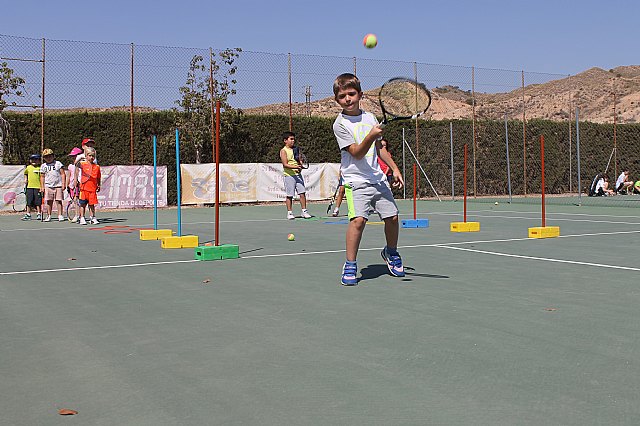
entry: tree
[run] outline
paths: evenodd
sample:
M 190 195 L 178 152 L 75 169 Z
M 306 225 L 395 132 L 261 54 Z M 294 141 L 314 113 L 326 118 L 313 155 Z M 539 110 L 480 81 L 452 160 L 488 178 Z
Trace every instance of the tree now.
M 25 80 L 21 77 L 14 75 L 14 70 L 8 67 L 7 61 L 0 63 L 0 166 L 4 161 L 4 150 L 5 142 L 8 138 L 10 129 L 10 124 L 2 115 L 3 110 L 8 106 L 16 106 L 16 101 L 8 102 L 5 97 L 12 96 L 22 97 L 23 95 Z
M 238 70 L 234 63 L 242 49 L 236 48 L 223 50 L 217 54 L 221 63 L 213 59 L 210 65 L 214 78 L 211 82 L 208 66 L 203 63 L 204 59 L 201 55 L 194 55 L 190 62 L 186 83 L 179 90 L 182 98 L 175 103 L 179 106 L 176 122 L 181 131 L 182 138 L 187 144 L 191 144 L 195 150 L 196 163 L 200 163 L 204 144 L 211 140 L 211 110 L 212 94 L 214 100 L 220 100 L 222 109 L 229 109 L 228 98 L 237 92 L 234 87 L 237 81 L 232 77 Z M 226 65 L 222 71 L 222 64 Z

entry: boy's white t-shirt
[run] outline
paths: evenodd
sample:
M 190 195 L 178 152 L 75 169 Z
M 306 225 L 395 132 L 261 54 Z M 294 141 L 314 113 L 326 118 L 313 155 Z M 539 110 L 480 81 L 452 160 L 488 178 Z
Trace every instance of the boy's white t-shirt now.
M 44 178 L 45 187 L 50 188 L 62 187 L 62 177 L 59 170 L 63 168 L 63 165 L 60 161 L 56 160 L 51 163 L 46 163 L 42 164 L 40 171 L 44 173 L 45 179 Z
M 626 176 L 624 172 L 620 174 L 616 182 L 616 190 L 625 180 Z
M 375 125 L 379 124 L 376 118 L 373 114 L 361 110 L 361 114 L 355 116 L 351 116 L 340 113 L 334 122 L 333 128 L 341 153 L 341 173 L 346 183 L 366 183 L 377 184 L 385 181 L 385 176 L 378 163 L 376 148 L 374 143 L 362 159 L 356 160 L 345 148 L 355 143 L 360 144 Z

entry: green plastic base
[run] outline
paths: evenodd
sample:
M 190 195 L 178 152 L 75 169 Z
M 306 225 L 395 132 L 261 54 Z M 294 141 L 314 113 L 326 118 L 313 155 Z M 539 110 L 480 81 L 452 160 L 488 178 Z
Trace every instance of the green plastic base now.
M 239 258 L 239 246 L 232 244 L 225 244 L 218 246 L 201 246 L 195 247 L 194 252 L 196 260 L 213 260 L 234 259 Z

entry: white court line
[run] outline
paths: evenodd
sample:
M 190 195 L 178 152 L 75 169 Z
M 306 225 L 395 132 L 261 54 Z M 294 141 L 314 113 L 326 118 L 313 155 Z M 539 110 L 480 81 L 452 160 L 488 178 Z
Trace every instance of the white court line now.
M 492 209 L 479 209 L 477 210 L 468 210 L 468 215 L 483 218 L 517 219 L 528 220 L 535 220 L 540 218 L 540 211 L 524 211 L 504 210 L 496 211 Z M 50 227 L 6 229 L 0 229 L 0 232 L 27 232 L 34 231 L 38 232 L 46 230 L 83 230 L 87 228 L 78 225 L 61 228 L 60 226 Z M 611 218 L 632 219 L 640 219 L 640 216 L 597 215 L 582 213 L 553 213 L 547 212 L 547 218 L 557 215 L 562 216 L 581 216 Z M 606 224 L 640 225 L 640 222 L 609 221 L 589 219 L 574 219 L 554 218 L 553 220 L 573 222 L 601 223 Z M 289 221 L 285 218 L 271 218 L 269 219 L 224 220 L 219 223 L 269 222 Z M 462 216 L 461 212 L 422 212 L 419 214 L 435 216 Z M 196 222 L 182 222 L 183 225 L 210 225 L 216 223 L 213 221 L 200 221 Z M 152 227 L 154 223 L 146 223 L 144 224 L 132 224 L 131 227 Z M 168 223 L 159 223 L 158 226 L 177 226 L 177 222 L 170 222 Z M 532 215 L 532 217 L 522 216 L 512 216 L 504 215 L 504 213 L 513 213 L 521 215 Z M 408 216 L 413 216 L 413 213 L 400 213 L 399 217 Z M 110 222 L 100 223 L 99 226 L 110 226 Z M 501 213 L 499 214 L 482 215 L 481 213 L 492 213 Z M 118 222 L 114 225 L 124 225 L 124 222 Z M 335 219 L 332 216 L 325 219 Z M 318 221 L 322 220 L 320 215 Z
M 115 269 L 122 268 L 188 263 L 201 262 L 195 259 L 193 260 L 185 260 L 154 262 L 86 267 L 68 268 L 39 270 L 19 271 L 0 272 L 0 276 L 7 276 L 33 274 L 49 272 L 60 272 L 86 270 Z M 539 241 L 539 240 L 526 237 L 519 238 L 488 240 L 482 240 L 458 242 L 440 243 L 413 245 L 399 246 L 399 249 L 425 248 L 432 247 L 440 248 L 459 249 L 459 247 L 451 247 L 458 245 L 464 245 L 486 243 L 526 241 Z M 239 260 L 279 257 L 301 256 L 342 253 L 347 250 L 342 249 L 337 250 L 330 250 L 310 252 L 300 252 L 242 256 Z M 618 231 L 618 232 L 578 234 L 561 236 L 556 238 L 568 238 L 596 236 L 640 233 L 640 231 Z M 633 270 L 640 270 L 635 268 L 619 267 L 608 265 L 591 264 L 583 262 L 571 261 L 552 259 L 546 259 L 551 262 L 570 263 Z M 542 260 L 546 260 L 543 258 L 539 258 L 517 255 L 501 254 L 507 256 Z M 371 248 L 360 248 L 359 251 L 368 251 L 381 250 L 383 247 L 375 247 Z M 476 251 L 471 249 L 463 249 L 470 251 Z
M 129 264 L 113 265 L 108 265 L 85 267 L 66 268 L 54 269 L 33 270 L 29 271 L 0 272 L 0 276 L 7 275 L 20 275 L 41 273 L 54 272 L 79 271 L 86 270 L 112 269 L 134 267 L 158 265 L 169 264 L 191 263 L 200 261 L 199 260 L 192 260 L 167 261 L 157 262 L 153 262 Z
M 640 222 L 612 221 L 614 220 L 600 220 L 580 219 L 558 218 L 554 218 L 550 221 L 566 222 L 587 223 L 610 224 L 636 225 L 640 225 Z M 514 216 L 496 215 L 479 215 L 471 215 L 472 217 L 483 218 L 489 218 L 496 219 L 494 218 L 509 219 L 537 220 L 541 220 L 539 213 L 537 217 Z M 462 217 L 462 214 L 458 214 L 456 215 Z
M 640 272 L 640 268 L 636 268 L 623 266 L 611 265 L 594 263 L 559 259 L 537 257 L 533 256 L 518 255 L 505 253 L 493 252 L 481 250 L 458 247 L 454 247 L 443 245 L 438 245 L 439 248 L 443 248 L 462 251 L 499 256 L 517 258 L 522 259 L 543 261 L 548 262 L 572 264 L 577 265 L 590 266 L 604 268 L 627 270 Z

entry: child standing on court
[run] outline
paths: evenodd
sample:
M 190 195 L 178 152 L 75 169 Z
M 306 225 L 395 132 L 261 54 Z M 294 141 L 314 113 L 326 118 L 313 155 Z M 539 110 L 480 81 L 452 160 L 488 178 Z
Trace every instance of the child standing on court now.
M 63 212 L 62 202 L 64 197 L 63 190 L 66 186 L 66 176 L 63 164 L 61 162 L 54 159 L 54 154 L 52 149 L 46 148 L 43 152 L 42 156 L 44 161 L 40 170 L 40 191 L 44 193 L 44 200 L 47 205 L 47 215 L 43 222 L 49 222 L 51 218 L 54 200 L 56 202 L 58 213 L 58 221 L 66 221 Z
M 41 155 L 35 154 L 30 156 L 29 160 L 29 164 L 26 168 L 24 173 L 25 179 L 25 192 L 27 203 L 27 211 L 22 220 L 31 220 L 31 213 L 37 210 L 37 220 L 41 220 L 41 213 L 42 195 L 40 191 L 40 161 Z
M 83 150 L 75 146 L 70 152 L 68 156 L 72 157 L 71 163 L 67 166 L 67 170 L 69 177 L 67 184 L 67 188 L 69 196 L 68 204 L 77 203 L 79 195 L 79 187 L 76 186 L 75 172 L 77 161 L 78 163 L 80 154 L 83 154 Z M 68 219 L 73 223 L 77 223 L 79 216 L 76 210 L 76 214 L 73 218 L 69 217 Z
M 309 213 L 306 207 L 306 190 L 303 179 L 301 174 L 302 166 L 295 157 L 294 153 L 295 137 L 295 133 L 287 131 L 282 133 L 282 138 L 284 146 L 280 151 L 280 158 L 283 166 L 285 190 L 286 194 L 287 219 L 291 220 L 295 219 L 292 209 L 293 202 L 293 198 L 297 192 L 300 198 L 300 202 L 302 210 L 302 217 L 306 219 L 313 217 Z
M 394 187 L 401 188 L 404 184 L 403 178 L 396 164 L 385 150 L 381 150 L 382 128 L 373 114 L 361 110 L 359 104 L 363 95 L 359 79 L 353 74 L 346 73 L 338 76 L 332 86 L 336 102 L 342 107 L 342 111 L 334 121 L 333 128 L 341 153 L 341 173 L 344 180 L 345 192 L 349 214 L 349 223 L 346 236 L 346 260 L 342 271 L 341 284 L 348 286 L 357 285 L 357 254 L 364 229 L 371 211 L 376 211 L 384 223 L 386 244 L 381 253 L 392 276 L 401 277 L 405 275 L 402 260 L 397 250 L 398 234 L 399 234 L 398 209 L 388 182 L 377 161 L 378 155 L 393 171 Z
M 84 151 L 86 158 L 76 164 L 74 179 L 75 183 L 80 189 L 79 201 L 80 211 L 80 217 L 79 222 L 82 226 L 87 224 L 85 217 L 87 204 L 89 206 L 90 218 L 89 220 L 92 225 L 100 223 L 96 217 L 95 207 L 98 203 L 97 194 L 100 190 L 101 180 L 101 173 L 100 166 L 94 163 L 96 153 L 94 148 L 88 147 Z M 82 179 L 78 180 L 81 172 Z
M 76 157 L 75 163 L 73 164 L 76 164 L 82 160 L 84 160 L 88 151 L 88 148 L 92 148 L 95 149 L 95 142 L 93 139 L 89 138 L 84 138 L 82 141 L 82 152 L 78 155 Z M 98 163 L 97 158 L 97 153 L 94 159 L 94 163 L 96 164 Z

